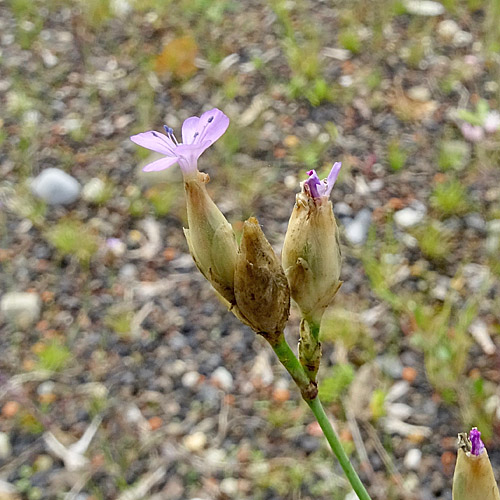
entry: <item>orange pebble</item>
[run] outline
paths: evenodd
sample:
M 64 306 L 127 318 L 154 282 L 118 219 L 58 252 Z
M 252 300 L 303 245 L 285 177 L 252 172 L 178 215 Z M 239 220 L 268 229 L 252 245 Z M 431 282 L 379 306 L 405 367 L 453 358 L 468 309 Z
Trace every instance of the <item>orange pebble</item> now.
M 2 411 L 2 415 L 6 418 L 11 418 L 15 416 L 18 412 L 20 408 L 19 402 L 15 401 L 9 401 L 3 406 Z
M 318 422 L 314 421 L 307 425 L 306 431 L 309 435 L 319 437 L 323 435 L 323 432 Z
M 418 373 L 416 369 L 408 366 L 403 368 L 402 377 L 406 382 L 412 383 L 414 382 L 416 378 Z
M 444 470 L 445 474 L 450 475 L 452 472 L 456 459 L 456 454 L 453 452 L 449 451 L 445 451 L 441 456 L 441 460 Z
M 341 441 L 347 442 L 352 441 L 352 434 L 348 428 L 344 428 L 340 433 L 340 435 L 339 436 Z
M 284 388 L 276 388 L 273 392 L 272 396 L 275 402 L 276 401 L 282 403 L 288 401 L 290 397 L 290 392 L 288 389 Z
M 151 417 L 148 421 L 150 427 L 153 431 L 158 429 L 162 426 L 163 422 L 161 418 L 157 416 L 153 416 L 155 417 Z
M 174 259 L 176 254 L 176 252 L 175 248 L 171 247 L 166 247 L 163 253 L 165 260 L 170 261 Z
M 45 404 L 50 404 L 54 402 L 57 398 L 57 397 L 55 394 L 51 393 L 47 393 L 39 395 L 39 399 L 40 403 Z
M 98 468 L 105 464 L 105 458 L 104 454 L 100 453 L 98 453 L 94 455 L 91 460 L 91 463 L 94 468 Z

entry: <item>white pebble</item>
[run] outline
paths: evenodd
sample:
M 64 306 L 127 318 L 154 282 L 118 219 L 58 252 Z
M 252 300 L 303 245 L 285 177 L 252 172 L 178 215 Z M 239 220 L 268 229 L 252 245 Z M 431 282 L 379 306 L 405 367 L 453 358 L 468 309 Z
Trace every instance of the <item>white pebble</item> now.
M 214 384 L 218 387 L 227 392 L 231 391 L 234 385 L 233 381 L 233 377 L 231 373 L 224 367 L 220 365 L 212 374 L 211 379 Z
M 404 458 L 404 463 L 405 467 L 409 470 L 418 470 L 422 457 L 422 451 L 416 448 L 411 448 L 406 454 Z
M 184 446 L 191 452 L 200 452 L 205 446 L 207 442 L 207 436 L 203 432 L 199 431 L 192 434 L 186 436 L 183 441 Z

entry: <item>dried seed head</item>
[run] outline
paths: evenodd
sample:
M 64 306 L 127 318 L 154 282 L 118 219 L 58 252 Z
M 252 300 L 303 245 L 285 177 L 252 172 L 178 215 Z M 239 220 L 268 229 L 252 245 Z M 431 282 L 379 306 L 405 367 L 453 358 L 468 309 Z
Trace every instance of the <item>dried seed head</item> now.
M 234 289 L 236 301 L 236 307 L 235 314 L 250 326 L 255 331 L 264 335 L 270 340 L 282 332 L 287 322 L 289 313 L 290 295 L 286 277 L 278 259 L 271 245 L 267 240 L 256 219 L 252 217 L 244 223 L 243 232 L 240 248 L 237 258 L 234 280 Z

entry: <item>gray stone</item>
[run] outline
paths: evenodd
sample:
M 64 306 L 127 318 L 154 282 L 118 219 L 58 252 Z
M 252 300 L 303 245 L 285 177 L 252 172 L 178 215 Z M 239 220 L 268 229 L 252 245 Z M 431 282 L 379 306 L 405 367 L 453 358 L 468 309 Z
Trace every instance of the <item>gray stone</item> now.
M 33 324 L 39 319 L 41 311 L 41 301 L 39 297 L 36 293 L 29 293 L 11 292 L 4 295 L 0 303 L 0 311 L 8 321 L 9 321 L 20 327 L 25 328 Z
M 354 219 L 345 222 L 345 235 L 349 242 L 355 245 L 359 245 L 365 242 L 367 237 L 369 228 L 371 223 L 371 213 L 367 208 L 360 210 Z
M 395 379 L 401 378 L 403 369 L 403 367 L 398 357 L 389 355 L 381 355 L 376 358 L 376 362 L 382 370 L 385 373 Z
M 31 187 L 33 194 L 47 203 L 54 205 L 64 205 L 73 203 L 78 199 L 81 187 L 77 180 L 65 172 L 57 168 L 47 168 L 40 173 L 31 183 Z

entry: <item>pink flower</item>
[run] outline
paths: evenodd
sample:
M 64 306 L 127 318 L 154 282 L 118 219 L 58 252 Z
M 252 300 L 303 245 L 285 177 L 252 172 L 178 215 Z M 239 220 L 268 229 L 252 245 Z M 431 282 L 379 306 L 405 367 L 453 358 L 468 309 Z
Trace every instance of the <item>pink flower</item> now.
M 471 142 L 481 142 L 484 138 L 484 129 L 480 126 L 476 125 L 472 125 L 468 123 L 462 123 L 460 127 L 462 133 L 465 139 L 469 140 Z
M 154 131 L 150 131 L 131 136 L 130 138 L 134 143 L 151 150 L 165 155 L 165 157 L 146 165 L 142 170 L 146 172 L 160 171 L 178 163 L 184 175 L 191 175 L 197 172 L 197 161 L 203 152 L 222 136 L 229 126 L 229 118 L 219 109 L 215 108 L 204 113 L 199 117 L 194 116 L 185 120 L 182 126 L 182 143 L 178 142 L 171 128 L 165 125 L 165 134 Z
M 327 178 L 322 181 L 319 178 L 315 170 L 308 171 L 309 178 L 304 182 L 304 186 L 307 186 L 308 193 L 314 198 L 319 198 L 324 196 L 329 197 L 335 183 L 339 174 L 341 167 L 341 162 L 335 162 Z

